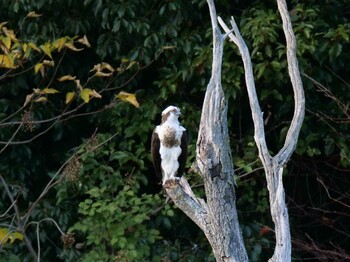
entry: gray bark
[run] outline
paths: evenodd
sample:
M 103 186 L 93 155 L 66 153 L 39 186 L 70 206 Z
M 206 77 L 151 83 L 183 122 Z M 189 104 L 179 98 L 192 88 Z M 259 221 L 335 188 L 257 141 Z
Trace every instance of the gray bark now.
M 277 0 L 278 8 L 283 21 L 283 29 L 285 33 L 287 44 L 287 57 L 289 73 L 293 87 L 295 102 L 295 109 L 293 118 L 283 147 L 275 156 L 271 156 L 266 145 L 263 117 L 256 92 L 252 67 L 249 51 L 233 18 L 231 20 L 232 30 L 217 16 L 213 0 L 207 0 L 210 12 L 213 32 L 213 52 L 212 75 L 205 94 L 197 143 L 196 161 L 195 166 L 203 179 L 207 201 L 196 198 L 184 177 L 179 181 L 168 181 L 165 185 L 166 192 L 176 205 L 202 229 L 211 245 L 217 261 L 249 261 L 238 222 L 234 184 L 234 173 L 228 135 L 227 118 L 227 106 L 221 84 L 221 70 L 223 50 L 223 42 L 227 36 L 237 45 L 241 54 L 245 71 L 245 78 L 254 125 L 254 137 L 265 172 L 269 194 L 271 216 L 275 225 L 276 242 L 275 251 L 270 261 L 280 261 L 287 262 L 291 260 L 291 242 L 288 213 L 285 201 L 285 194 L 282 181 L 283 167 L 288 161 L 295 148 L 304 116 L 305 99 L 296 56 L 296 43 L 285 0 Z M 227 34 L 222 35 L 217 20 Z
M 207 87 L 203 105 L 197 145 L 196 165 L 199 173 L 203 178 L 207 201 L 197 199 L 188 185 L 186 180 L 182 178 L 179 183 L 166 184 L 166 190 L 168 194 L 177 206 L 187 214 L 204 232 L 213 249 L 214 255 L 217 261 L 248 261 L 248 257 L 239 225 L 236 207 L 236 199 L 234 185 L 234 173 L 230 148 L 227 123 L 227 106 L 221 84 L 221 70 L 224 38 L 217 23 L 217 19 L 215 7 L 213 1 L 208 0 L 213 30 L 213 51 L 212 74 L 210 81 Z
M 252 66 L 249 51 L 243 39 L 233 18 L 231 20 L 231 24 L 233 31 L 228 28 L 223 21 L 219 18 L 219 22 L 232 41 L 237 45 L 241 54 L 245 71 L 245 77 L 255 130 L 254 138 L 259 151 L 259 156 L 264 168 L 269 192 L 270 210 L 275 227 L 276 242 L 274 254 L 269 261 L 282 261 L 286 262 L 291 261 L 291 241 L 288 211 L 285 201 L 285 193 L 282 180 L 283 170 L 284 165 L 288 162 L 296 146 L 299 134 L 304 117 L 305 103 L 304 92 L 297 60 L 296 55 L 296 42 L 285 0 L 277 0 L 278 7 L 283 23 L 283 30 L 286 38 L 287 46 L 287 58 L 289 74 L 293 88 L 295 106 L 294 115 L 289 128 L 283 148 L 274 156 L 271 156 L 267 147 L 264 129 L 263 114 L 259 105 L 255 87 Z

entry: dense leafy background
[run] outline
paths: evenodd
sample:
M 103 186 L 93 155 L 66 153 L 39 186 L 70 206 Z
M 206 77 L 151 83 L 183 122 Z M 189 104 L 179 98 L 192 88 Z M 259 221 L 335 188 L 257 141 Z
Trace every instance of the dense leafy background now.
M 0 22 L 7 22 L 6 27 L 13 30 L 20 41 L 40 46 L 65 36 L 72 38 L 86 36 L 92 47 L 75 44 L 82 52 L 69 49 L 51 54 L 56 66 L 46 68 L 45 74 L 35 73 L 33 66 L 49 57 L 35 52 L 16 69 L 0 69 L 0 140 L 3 148 L 27 115 L 25 125 L 20 129 L 13 141 L 27 141 L 40 134 L 32 141 L 9 146 L 0 154 L 0 172 L 14 195 L 22 214 L 26 213 L 50 180 L 67 160 L 72 158 L 55 179 L 62 178 L 39 202 L 31 212 L 28 222 L 40 222 L 39 231 L 42 260 L 83 261 L 214 261 L 209 244 L 196 226 L 171 203 L 167 204 L 152 170 L 149 151 L 150 133 L 159 120 L 159 113 L 169 104 L 179 105 L 185 118 L 181 121 L 188 129 L 190 144 L 189 168 L 193 160 L 201 107 L 206 85 L 210 76 L 211 52 L 211 32 L 210 21 L 205 1 L 182 1 L 132 0 L 128 1 L 90 0 L 80 1 L 48 0 L 34 1 L 26 0 L 10 1 L 0 0 Z M 350 214 L 349 180 L 350 164 L 350 114 L 347 106 L 350 99 L 350 76 L 348 66 L 350 59 L 350 5 L 347 0 L 301 1 L 290 1 L 291 15 L 298 42 L 299 63 L 302 71 L 307 102 L 307 110 L 297 149 L 286 169 L 285 182 L 293 242 L 293 258 L 297 261 L 302 259 L 335 260 L 349 256 L 350 242 L 348 221 Z M 274 241 L 266 185 L 253 140 L 253 128 L 245 89 L 242 65 L 236 47 L 226 42 L 223 69 L 223 85 L 229 101 L 230 138 L 238 180 L 237 202 L 242 229 L 251 261 L 265 261 L 273 253 Z M 257 88 L 265 118 L 268 145 L 273 153 L 280 148 L 293 112 L 293 98 L 286 65 L 283 31 L 274 1 L 220 1 L 217 5 L 218 12 L 224 19 L 234 14 L 251 51 Z M 73 83 L 56 81 L 62 75 L 76 76 L 84 86 L 102 93 L 102 99 L 93 98 L 86 104 L 78 98 L 68 105 L 68 110 L 76 110 L 54 122 L 42 122 L 66 111 L 65 94 L 76 89 Z M 9 258 L 13 261 L 30 261 L 28 250 L 21 240 L 4 243 L 0 248 L 0 259 Z M 49 101 L 33 103 L 10 118 L 5 119 L 23 106 L 26 97 L 35 88 L 43 89 L 49 86 L 56 89 L 61 93 L 46 95 Z M 94 65 L 105 62 L 119 69 L 109 77 L 92 77 Z M 115 95 L 121 91 L 136 93 L 140 108 L 115 100 Z M 13 209 L 0 218 L 0 229 L 16 228 L 16 220 L 12 220 Z M 37 251 L 37 224 L 32 223 L 25 229 L 29 239 Z M 11 204 L 1 183 L 0 213 L 4 214 Z M 203 194 L 200 181 L 196 175 L 189 172 L 188 177 L 199 195 Z M 64 240 L 54 223 L 46 218 L 52 218 L 66 234 Z M 26 17 L 30 11 L 42 16 Z

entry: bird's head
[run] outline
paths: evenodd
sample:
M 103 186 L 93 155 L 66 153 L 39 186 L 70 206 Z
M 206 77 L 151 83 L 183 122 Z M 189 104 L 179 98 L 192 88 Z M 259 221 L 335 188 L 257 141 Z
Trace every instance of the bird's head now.
M 162 123 L 163 123 L 168 120 L 169 121 L 178 120 L 179 116 L 181 115 L 180 108 L 179 108 L 175 106 L 168 106 L 162 113 Z

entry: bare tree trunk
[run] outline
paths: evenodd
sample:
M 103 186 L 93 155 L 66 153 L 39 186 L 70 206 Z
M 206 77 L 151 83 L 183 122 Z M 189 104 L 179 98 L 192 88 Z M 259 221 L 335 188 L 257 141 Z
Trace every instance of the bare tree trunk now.
M 196 161 L 199 172 L 203 179 L 207 201 L 199 200 L 195 197 L 184 178 L 179 182 L 185 190 L 180 189 L 175 184 L 173 188 L 166 189 L 169 196 L 174 200 L 175 204 L 185 212 L 204 232 L 213 249 L 213 252 L 217 261 L 248 261 L 248 257 L 239 225 L 236 207 L 236 199 L 234 185 L 234 173 L 230 148 L 227 123 L 227 106 L 221 84 L 221 71 L 224 37 L 221 33 L 217 23 L 217 19 L 215 7 L 213 1 L 208 0 L 209 7 L 213 28 L 213 51 L 212 74 L 210 81 L 208 85 L 203 105 L 197 145 L 197 152 Z
M 233 18 L 231 20 L 231 24 L 234 33 L 230 33 L 231 31 L 219 17 L 219 22 L 234 43 L 237 45 L 242 56 L 245 72 L 245 77 L 255 130 L 254 136 L 259 152 L 259 156 L 264 167 L 269 192 L 270 208 L 272 218 L 275 225 L 276 244 L 274 253 L 270 261 L 281 261 L 286 262 L 291 261 L 291 241 L 288 211 L 285 201 L 285 193 L 282 180 L 283 170 L 284 165 L 288 162 L 296 146 L 299 134 L 304 117 L 305 105 L 304 93 L 297 60 L 296 55 L 296 42 L 285 0 L 277 0 L 278 7 L 283 23 L 283 30 L 286 38 L 287 46 L 287 57 L 289 73 L 294 91 L 295 107 L 294 114 L 284 145 L 280 151 L 273 157 L 269 154 L 266 142 L 264 129 L 263 114 L 259 105 L 258 99 L 255 88 L 252 66 L 249 52 L 245 43 Z
M 242 56 L 245 72 L 245 78 L 254 125 L 254 137 L 265 172 L 269 194 L 271 216 L 275 225 L 276 242 L 275 251 L 270 261 L 280 261 L 287 262 L 291 260 L 291 242 L 288 212 L 285 201 L 285 194 L 282 181 L 283 167 L 288 161 L 296 146 L 299 133 L 304 116 L 305 99 L 296 56 L 296 43 L 285 0 L 277 0 L 278 6 L 283 22 L 283 28 L 287 42 L 287 56 L 289 73 L 293 87 L 295 102 L 295 111 L 283 148 L 273 157 L 269 153 L 266 143 L 262 113 L 255 88 L 251 59 L 248 49 L 233 18 L 231 20 L 232 31 L 228 28 L 221 18 L 217 18 L 213 0 L 207 0 L 210 12 L 213 31 L 213 52 L 212 75 L 206 91 L 202 112 L 197 145 L 196 165 L 199 173 L 203 177 L 207 202 L 196 197 L 193 193 L 185 178 L 180 179 L 180 183 L 174 183 L 165 190 L 178 207 L 182 210 L 203 230 L 211 245 L 217 261 L 248 261 L 248 259 L 238 221 L 236 203 L 233 174 L 234 174 L 228 135 L 227 118 L 227 106 L 221 84 L 221 70 L 223 51 L 223 43 L 227 35 L 237 45 Z M 217 20 L 227 34 L 223 35 L 219 29 Z

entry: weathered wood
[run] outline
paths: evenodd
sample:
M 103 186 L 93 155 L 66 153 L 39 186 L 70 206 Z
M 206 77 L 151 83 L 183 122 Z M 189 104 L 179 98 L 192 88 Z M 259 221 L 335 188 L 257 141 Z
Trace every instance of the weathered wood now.
M 178 181 L 168 181 L 165 185 L 166 192 L 178 207 L 187 215 L 202 229 L 210 243 L 217 261 L 248 261 L 248 258 L 238 221 L 234 183 L 234 173 L 228 135 L 227 116 L 227 105 L 221 84 L 221 70 L 223 51 L 223 42 L 227 36 L 237 45 L 242 57 L 245 73 L 245 78 L 254 125 L 254 137 L 265 172 L 269 194 L 271 216 L 275 225 L 276 244 L 274 253 L 270 261 L 280 261 L 287 262 L 291 260 L 291 242 L 288 211 L 285 201 L 285 194 L 282 181 L 283 169 L 295 149 L 298 137 L 304 116 L 305 104 L 303 89 L 296 56 L 296 42 L 285 0 L 277 0 L 278 8 L 283 21 L 283 28 L 287 43 L 287 57 L 289 73 L 293 87 L 295 102 L 294 115 L 283 147 L 275 156 L 271 156 L 268 150 L 266 142 L 263 117 L 255 87 L 252 65 L 249 51 L 233 18 L 231 20 L 232 29 L 228 28 L 221 18 L 217 19 L 215 7 L 213 0 L 207 0 L 210 13 L 213 32 L 213 52 L 212 75 L 205 94 L 197 143 L 196 162 L 194 166 L 203 179 L 207 201 L 197 198 L 192 191 L 185 178 Z M 227 34 L 221 34 L 218 22 Z
M 219 18 L 219 23 L 230 38 L 238 47 L 241 54 L 245 72 L 245 78 L 254 125 L 255 141 L 259 151 L 259 156 L 264 167 L 269 192 L 270 208 L 272 218 L 275 225 L 276 242 L 274 254 L 269 261 L 282 261 L 286 262 L 291 261 L 291 241 L 288 211 L 285 201 L 285 194 L 282 181 L 283 167 L 289 160 L 292 154 L 295 149 L 302 123 L 304 118 L 305 104 L 304 93 L 296 56 L 296 42 L 285 0 L 277 0 L 278 7 L 283 23 L 283 30 L 285 34 L 287 45 L 287 57 L 289 74 L 293 88 L 295 103 L 294 115 L 283 146 L 281 150 L 273 157 L 268 152 L 264 130 L 263 114 L 259 105 L 254 82 L 253 71 L 249 51 L 245 43 L 233 18 L 231 20 L 232 31 L 229 29 L 223 21 Z
M 236 207 L 236 201 L 234 185 L 234 173 L 230 148 L 227 123 L 227 106 L 221 84 L 221 70 L 224 38 L 218 26 L 216 12 L 213 0 L 207 0 L 211 17 L 213 32 L 213 52 L 212 75 L 207 88 L 204 100 L 197 143 L 196 166 L 204 181 L 205 192 L 207 201 L 199 200 L 190 191 L 190 186 L 185 190 L 180 188 L 184 188 L 182 180 L 165 189 L 169 196 L 174 200 L 175 204 L 187 214 L 204 232 L 213 249 L 213 252 L 217 261 L 248 261 L 248 259 L 239 225 Z

